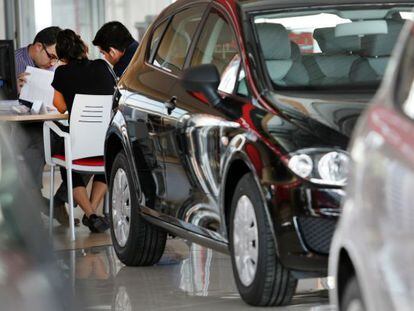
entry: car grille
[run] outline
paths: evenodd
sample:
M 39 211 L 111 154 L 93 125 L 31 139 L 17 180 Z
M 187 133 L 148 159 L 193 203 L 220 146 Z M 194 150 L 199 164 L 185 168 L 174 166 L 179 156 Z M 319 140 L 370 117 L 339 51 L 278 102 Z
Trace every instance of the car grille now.
M 329 254 L 329 250 L 336 225 L 336 220 L 312 217 L 298 217 L 298 225 L 301 237 L 307 248 L 312 251 L 323 254 Z

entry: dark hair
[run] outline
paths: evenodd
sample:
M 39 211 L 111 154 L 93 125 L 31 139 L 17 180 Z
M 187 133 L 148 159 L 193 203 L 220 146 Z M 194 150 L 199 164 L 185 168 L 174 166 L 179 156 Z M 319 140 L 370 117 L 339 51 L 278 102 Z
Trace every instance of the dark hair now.
M 43 44 L 46 46 L 48 46 L 56 44 L 58 32 L 59 33 L 62 29 L 56 26 L 52 26 L 44 29 L 39 32 L 35 37 L 33 43 L 34 44 L 38 42 Z
M 65 60 L 69 62 L 75 60 L 86 59 L 87 57 L 88 48 L 82 40 L 80 36 L 70 29 L 66 29 L 59 32 L 57 37 L 56 50 L 57 55 L 59 59 Z
M 105 24 L 99 29 L 93 41 L 93 45 L 98 46 L 104 51 L 109 52 L 111 46 L 112 47 L 120 51 L 124 52 L 128 47 L 134 40 L 131 34 L 125 26 L 121 23 L 117 21 L 113 21 Z

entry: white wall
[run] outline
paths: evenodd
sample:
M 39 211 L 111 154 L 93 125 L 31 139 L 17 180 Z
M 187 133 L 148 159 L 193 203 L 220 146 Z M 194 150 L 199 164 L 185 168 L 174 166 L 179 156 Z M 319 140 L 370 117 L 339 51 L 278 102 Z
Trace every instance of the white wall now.
M 107 21 L 117 20 L 123 23 L 130 31 L 132 35 L 136 38 L 138 38 L 138 32 L 136 26 L 137 23 L 145 23 L 146 19 L 146 16 L 157 15 L 167 6 L 173 2 L 173 0 L 106 0 L 105 13 L 106 14 L 105 19 Z
M 5 13 L 4 4 L 4 0 L 0 0 L 0 39 L 4 39 L 5 37 Z

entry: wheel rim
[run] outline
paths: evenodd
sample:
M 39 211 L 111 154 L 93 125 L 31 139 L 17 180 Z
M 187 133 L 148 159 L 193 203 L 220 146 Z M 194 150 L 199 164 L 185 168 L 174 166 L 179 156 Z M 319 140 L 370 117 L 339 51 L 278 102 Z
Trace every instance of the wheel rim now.
M 353 299 L 349 304 L 346 311 L 365 311 L 364 307 L 363 306 L 362 301 L 358 299 Z
M 117 242 L 121 247 L 125 246 L 128 239 L 130 229 L 131 209 L 130 189 L 126 173 L 122 168 L 119 168 L 115 176 L 113 184 L 112 197 L 112 217 L 113 229 Z
M 234 216 L 233 242 L 234 256 L 237 270 L 240 280 L 245 287 L 250 286 L 254 280 L 256 274 L 258 261 L 258 232 L 256 216 L 253 204 L 247 196 L 243 196 L 238 199 Z

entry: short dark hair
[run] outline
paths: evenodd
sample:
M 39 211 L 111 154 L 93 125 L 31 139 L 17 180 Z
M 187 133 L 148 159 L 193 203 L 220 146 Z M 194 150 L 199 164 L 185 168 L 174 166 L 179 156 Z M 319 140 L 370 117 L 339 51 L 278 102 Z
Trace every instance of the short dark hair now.
M 87 53 L 88 49 L 87 47 L 79 35 L 77 35 L 74 31 L 69 29 L 66 29 L 59 32 L 57 36 L 56 48 L 56 52 L 59 59 L 65 60 L 69 62 L 74 60 L 87 59 Z
M 59 33 L 62 29 L 56 26 L 52 26 L 44 29 L 37 33 L 37 34 L 34 39 L 33 44 L 34 44 L 38 42 L 43 44 L 46 46 L 48 46 L 56 44 L 58 32 Z
M 128 48 L 128 47 L 134 40 L 131 34 L 125 26 L 121 23 L 117 21 L 112 21 L 105 24 L 98 30 L 92 43 L 95 46 L 99 46 L 103 51 L 109 52 L 110 48 L 112 47 L 123 52 Z

